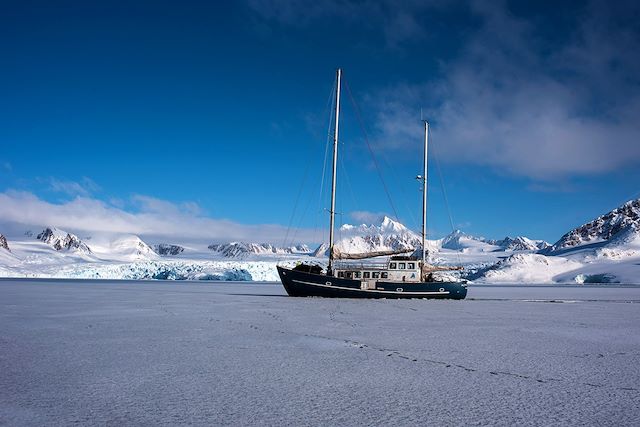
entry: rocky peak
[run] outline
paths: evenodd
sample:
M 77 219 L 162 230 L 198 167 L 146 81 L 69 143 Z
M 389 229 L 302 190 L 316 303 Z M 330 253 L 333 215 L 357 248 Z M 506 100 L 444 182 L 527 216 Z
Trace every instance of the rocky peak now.
M 71 251 L 70 250 L 87 253 L 91 253 L 91 249 L 75 235 L 56 228 L 57 227 L 48 227 L 36 236 L 37 239 L 52 246 L 55 250 L 60 251 L 64 250 Z
M 157 254 L 164 256 L 174 256 L 178 255 L 184 251 L 184 249 L 182 246 L 171 244 L 161 243 L 154 246 L 154 249 Z
M 597 218 L 570 231 L 564 235 L 553 245 L 545 251 L 552 252 L 564 249 L 568 249 L 590 243 L 596 243 L 602 241 L 608 241 L 621 232 L 631 229 L 640 232 L 640 199 L 629 201 L 617 208 Z
M 381 223 L 380 228 L 383 231 L 391 232 L 396 233 L 401 233 L 409 231 L 404 225 L 399 222 L 392 219 L 386 216 L 385 215 Z
M 0 249 L 3 249 L 8 251 L 11 252 L 10 248 L 9 248 L 7 240 L 5 236 L 1 234 L 0 235 Z
M 532 240 L 526 237 L 518 236 L 514 238 L 508 236 L 503 239 L 491 242 L 506 251 L 524 251 L 528 250 L 535 251 L 546 248 L 546 247 L 550 246 L 548 243 L 542 240 Z

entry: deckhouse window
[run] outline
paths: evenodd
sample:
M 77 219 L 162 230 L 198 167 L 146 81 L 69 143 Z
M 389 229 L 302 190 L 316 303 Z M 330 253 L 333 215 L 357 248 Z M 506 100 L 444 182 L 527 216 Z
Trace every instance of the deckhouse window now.
M 354 272 L 354 278 L 361 278 L 361 272 Z
M 388 273 L 386 272 L 382 272 L 381 274 L 381 278 L 385 279 L 388 278 Z
M 363 272 L 363 278 L 367 279 L 370 278 L 370 272 Z
M 399 263 L 398 266 L 398 268 L 402 270 L 405 269 L 406 269 L 406 263 Z
M 373 272 L 372 274 L 372 278 L 380 278 L 380 273 L 378 272 Z
M 389 268 L 392 269 L 396 269 L 397 267 L 397 263 L 393 262 L 392 261 L 389 265 Z
M 412 263 L 408 263 L 408 269 L 415 269 L 415 263 L 411 262 Z
M 338 277 L 341 278 L 345 277 L 344 276 L 344 272 L 343 271 L 339 271 L 338 273 Z

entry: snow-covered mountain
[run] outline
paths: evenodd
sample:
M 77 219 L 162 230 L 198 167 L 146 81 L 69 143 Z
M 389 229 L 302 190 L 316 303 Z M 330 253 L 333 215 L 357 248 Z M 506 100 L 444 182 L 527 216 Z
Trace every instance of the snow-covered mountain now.
M 329 253 L 328 251 L 329 247 L 330 246 L 326 243 L 321 243 L 311 254 L 312 257 L 328 257 Z
M 536 251 L 550 246 L 545 240 L 535 240 L 522 236 L 518 236 L 513 238 L 509 236 L 499 240 L 487 239 L 467 234 L 459 230 L 456 230 L 441 240 L 441 248 L 460 251 L 476 251 L 480 252 L 501 251 Z
M 513 255 L 478 272 L 476 279 L 482 282 L 520 282 L 525 281 L 543 283 L 638 283 L 640 276 L 640 199 L 630 201 L 612 211 L 566 233 L 552 246 L 541 250 L 536 254 L 531 253 Z
M 155 259 L 159 256 L 154 250 L 137 235 L 123 235 L 112 240 L 109 245 L 107 256 L 116 257 L 120 259 L 133 260 L 144 260 Z
M 640 199 L 635 199 L 627 202 L 621 206 L 597 218 L 570 231 L 564 235 L 555 243 L 550 247 L 541 252 L 545 254 L 555 254 L 569 250 L 575 249 L 588 244 L 592 244 L 609 241 L 615 238 L 618 233 L 631 231 L 631 235 L 640 231 Z
M 410 230 L 402 224 L 390 218 L 385 216 L 380 225 L 372 225 L 362 224 L 357 226 L 346 224 L 340 227 L 337 232 L 336 246 L 341 252 L 350 253 L 366 253 L 378 251 L 399 250 L 411 250 L 415 249 L 421 245 L 421 239 L 418 234 Z M 313 253 L 314 256 L 328 256 L 328 245 L 323 242 Z
M 41 232 L 41 233 L 37 235 L 37 239 L 51 246 L 58 251 L 73 251 L 88 254 L 92 253 L 91 249 L 75 235 L 59 229 L 55 227 L 48 227 Z
M 518 236 L 514 238 L 508 236 L 503 239 L 495 241 L 488 241 L 500 247 L 502 251 L 535 251 L 545 249 L 551 245 L 547 242 L 543 240 L 533 240 L 523 236 Z
M 221 256 L 229 258 L 241 258 L 252 255 L 274 255 L 297 254 L 306 254 L 310 252 L 308 245 L 300 245 L 288 247 L 278 247 L 268 243 L 230 242 L 232 243 L 213 244 L 209 245 L 208 249 Z
M 553 282 L 554 277 L 559 274 L 568 270 L 577 269 L 581 267 L 581 263 L 562 257 L 548 257 L 543 255 L 532 253 L 517 253 L 510 256 L 499 261 L 493 265 L 489 266 L 474 274 L 470 278 L 475 280 L 479 279 L 483 282 L 494 283 L 548 283 Z
M 450 234 L 443 238 L 440 243 L 441 248 L 459 251 L 467 251 L 472 250 L 482 252 L 490 252 L 499 249 L 496 244 L 483 238 L 470 235 L 459 230 L 455 230 Z
M 6 237 L 2 234 L 0 234 L 0 249 L 3 249 L 7 251 L 11 252 L 10 247 L 9 249 L 8 243 Z
M 172 244 L 161 243 L 154 246 L 154 249 L 156 253 L 162 256 L 176 256 L 183 252 L 184 252 L 184 247 L 178 245 Z
M 419 234 L 410 230 L 400 223 L 389 218 L 385 217 L 380 225 L 344 225 L 338 230 L 336 245 L 343 252 L 350 252 L 355 253 L 414 248 L 419 251 L 421 247 L 421 238 Z M 464 253 L 476 253 L 480 254 L 500 251 L 504 252 L 525 251 L 536 251 L 550 245 L 542 240 L 534 240 L 521 236 L 513 238 L 509 237 L 499 240 L 492 240 L 470 235 L 458 229 L 443 238 L 438 240 L 427 240 L 427 250 L 432 254 L 446 250 Z M 321 257 L 328 256 L 328 245 L 324 242 L 313 252 L 312 256 Z

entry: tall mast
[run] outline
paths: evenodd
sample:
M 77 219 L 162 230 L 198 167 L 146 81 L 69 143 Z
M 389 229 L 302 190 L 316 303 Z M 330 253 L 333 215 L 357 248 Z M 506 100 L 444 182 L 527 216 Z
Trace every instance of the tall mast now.
M 336 84 L 335 115 L 335 122 L 333 146 L 332 186 L 331 195 L 330 224 L 329 247 L 329 254 L 328 273 L 332 273 L 334 238 L 335 210 L 336 178 L 337 178 L 337 166 L 338 144 L 339 117 L 340 105 L 341 70 L 339 67 L 336 72 L 337 83 Z
M 427 120 L 424 120 L 424 156 L 423 163 L 422 190 L 423 194 L 422 217 L 422 258 L 423 266 L 426 265 L 426 259 L 427 255 L 426 246 L 426 232 L 427 210 L 427 177 L 428 155 L 428 140 L 429 124 Z

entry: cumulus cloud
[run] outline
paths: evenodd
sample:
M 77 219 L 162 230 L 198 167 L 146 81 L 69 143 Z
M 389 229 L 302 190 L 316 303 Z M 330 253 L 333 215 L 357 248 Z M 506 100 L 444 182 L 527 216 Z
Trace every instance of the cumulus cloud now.
M 552 181 L 607 172 L 640 163 L 640 55 L 635 54 L 640 43 L 640 4 L 636 2 L 595 0 L 576 3 L 564 8 L 540 5 L 526 16 L 513 13 L 507 1 L 474 0 L 470 2 L 451 0 L 410 1 L 278 0 L 249 0 L 250 7 L 265 21 L 299 28 L 323 25 L 328 21 L 347 24 L 354 39 L 376 45 L 383 38 L 387 47 L 406 47 L 412 56 L 429 52 L 430 35 L 448 30 L 456 41 L 450 58 L 440 58 L 439 77 L 397 84 L 369 93 L 367 104 L 375 119 L 373 138 L 385 149 L 404 148 L 420 138 L 420 112 L 423 107 L 432 125 L 432 136 L 440 155 L 453 162 L 485 165 L 506 173 L 530 178 L 536 181 Z M 566 14 L 558 28 L 544 14 Z
M 377 138 L 387 147 L 406 146 L 408 141 L 414 142 L 420 134 L 418 119 L 421 107 L 425 107 L 432 126 L 432 133 L 439 152 L 449 160 L 487 165 L 506 172 L 539 180 L 551 180 L 567 176 L 600 173 L 640 163 L 640 56 L 634 54 L 640 40 L 640 35 L 633 17 L 640 17 L 640 7 L 621 3 L 613 7 L 602 2 L 591 2 L 579 17 L 580 24 L 563 40 L 545 41 L 535 23 L 512 15 L 504 3 L 477 1 L 472 3 L 472 12 L 481 22 L 479 29 L 470 36 L 458 57 L 442 66 L 442 78 L 435 81 L 398 85 L 371 96 L 375 99 Z
M 216 219 L 204 216 L 200 208 L 194 203 L 178 204 L 146 196 L 138 195 L 133 197 L 132 202 L 139 210 L 132 212 L 103 201 L 91 197 L 77 196 L 73 200 L 61 203 L 53 203 L 42 199 L 32 193 L 9 190 L 0 194 L 0 224 L 22 224 L 29 227 L 38 226 L 55 226 L 77 232 L 88 233 L 96 232 L 109 233 L 129 233 L 155 239 L 172 239 L 183 242 L 188 241 L 217 242 L 228 241 L 262 241 L 282 244 L 286 231 L 285 227 L 272 224 L 248 225 L 224 219 Z M 304 242 L 312 242 L 312 232 L 303 229 L 296 232 L 297 238 Z

